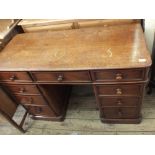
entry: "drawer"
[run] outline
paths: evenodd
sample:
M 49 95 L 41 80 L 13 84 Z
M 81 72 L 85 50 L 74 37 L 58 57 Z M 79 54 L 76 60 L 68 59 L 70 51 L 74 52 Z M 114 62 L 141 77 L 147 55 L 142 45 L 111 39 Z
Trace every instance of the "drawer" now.
M 39 82 L 91 82 L 91 78 L 90 77 L 89 72 L 85 71 L 79 71 L 75 72 L 32 72 L 32 74 L 35 80 Z
M 117 69 L 115 70 L 104 70 L 96 71 L 92 71 L 92 75 L 93 81 L 99 82 L 102 81 L 137 81 L 144 80 L 145 74 L 144 75 L 145 71 L 144 69 L 125 69 L 127 70 L 119 69 L 119 70 Z
M 125 95 L 134 96 L 140 96 L 143 89 L 142 90 L 143 86 L 142 84 L 118 84 L 120 85 L 112 84 L 114 85 L 108 84 L 110 85 L 98 85 L 94 86 L 96 87 L 97 94 L 103 96 L 101 95 L 110 96 L 108 95 L 121 96 Z
M 140 105 L 141 101 L 140 103 L 140 98 L 138 97 L 99 97 L 99 100 L 101 107 L 108 106 L 136 106 Z
M 9 84 L 5 84 L 4 86 L 10 91 L 14 94 L 22 94 L 20 95 L 24 94 L 22 95 L 29 94 L 40 94 L 39 91 L 35 85 L 31 85 L 21 84 L 16 85 L 12 84 L 7 85 Z
M 49 108 L 51 107 L 45 106 L 24 106 L 28 109 L 28 113 L 29 111 L 32 115 L 37 116 L 41 116 L 54 117 L 55 116 L 54 112 Z
M 140 113 L 140 108 L 136 107 L 138 108 L 128 107 L 118 107 L 114 108 L 106 107 L 107 108 L 103 108 L 101 113 L 101 117 L 103 117 L 109 119 L 133 119 L 139 117 Z
M 27 72 L 0 72 L 0 81 L 7 81 L 11 82 L 16 81 L 20 82 L 21 80 L 21 82 L 24 81 L 32 81 L 30 77 Z
M 17 95 L 15 96 L 16 100 L 19 100 L 17 101 L 24 105 L 44 105 L 42 106 L 46 105 L 47 105 L 47 104 L 43 97 L 41 96 L 35 96 L 31 95 L 27 96 Z

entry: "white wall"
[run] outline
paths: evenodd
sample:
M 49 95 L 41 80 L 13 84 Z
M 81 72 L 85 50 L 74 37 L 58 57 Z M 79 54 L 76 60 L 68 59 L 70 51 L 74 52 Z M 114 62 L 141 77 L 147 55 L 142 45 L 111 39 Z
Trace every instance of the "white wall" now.
M 152 52 L 152 48 L 154 36 L 155 28 L 155 19 L 145 19 L 145 36 L 148 48 L 150 52 Z

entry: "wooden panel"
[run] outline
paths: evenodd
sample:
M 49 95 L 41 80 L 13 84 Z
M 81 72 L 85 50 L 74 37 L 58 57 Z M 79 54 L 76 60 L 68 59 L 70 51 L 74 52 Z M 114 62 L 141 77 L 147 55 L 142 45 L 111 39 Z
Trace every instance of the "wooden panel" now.
M 47 104 L 43 97 L 41 96 L 35 96 L 31 95 L 25 96 L 21 95 L 17 95 L 15 96 L 18 102 L 24 105 L 34 105 L 32 106 L 39 105 L 43 105 L 43 106 L 47 105 Z
M 52 25 L 57 25 L 59 24 L 70 23 L 78 20 L 70 19 L 66 20 L 62 19 L 24 19 L 22 20 L 18 23 L 18 25 L 26 27 L 33 27 L 37 26 Z
M 115 25 L 116 26 L 117 25 L 126 24 L 130 24 L 136 22 L 140 22 L 138 20 L 134 20 L 130 19 L 132 20 L 122 19 L 111 19 L 113 20 L 106 19 L 108 20 L 101 19 L 97 19 L 99 20 L 88 20 L 78 21 L 79 28 L 91 27 L 98 26 L 106 26 L 104 27 Z
M 136 97 L 99 97 L 99 102 L 100 100 L 101 107 L 108 106 L 136 106 L 140 105 L 141 101 L 140 103 L 140 98 Z
M 19 94 L 23 95 L 30 94 L 40 94 L 40 93 L 36 86 L 34 85 L 19 84 L 18 85 L 16 84 L 17 85 L 8 84 L 4 84 L 5 87 L 14 94 Z
M 79 71 L 75 72 L 32 72 L 32 76 L 33 75 L 35 80 L 39 82 L 47 82 L 45 81 L 50 82 L 91 82 L 91 81 L 90 77 L 89 72 L 85 71 Z
M 107 108 L 103 108 L 101 113 L 103 114 L 101 114 L 104 118 L 111 119 L 133 119 L 139 117 L 140 113 L 139 115 L 138 111 L 141 111 L 137 108 L 126 107 L 128 108 L 124 107 L 121 107 L 117 108 L 105 107 Z
M 133 69 L 119 70 L 115 69 L 117 70 L 106 70 L 92 71 L 92 76 L 94 81 L 100 82 L 105 81 L 132 81 L 144 80 L 145 77 L 144 76 L 145 70 L 143 69 Z
M 62 116 L 64 119 L 66 112 L 66 107 L 67 107 L 70 94 L 71 88 L 73 86 L 67 85 L 39 85 L 40 88 L 42 92 L 46 98 L 49 104 L 58 116 Z
M 140 23 L 140 20 L 132 19 L 69 19 L 65 20 L 61 19 L 24 19 L 22 20 L 17 24 L 23 27 L 24 28 L 35 27 L 33 28 L 38 27 L 44 26 L 57 25 L 71 23 L 77 23 L 78 25 L 77 29 L 78 28 L 88 27 L 95 26 L 106 26 L 117 25 L 126 24 L 137 23 L 135 22 Z
M 16 84 L 17 85 L 11 84 L 4 84 L 5 87 L 14 94 L 22 94 L 20 95 L 25 94 L 40 94 L 40 93 L 36 86 L 34 85 L 19 84 L 18 85 Z
M 53 111 L 47 106 L 26 106 L 26 107 L 30 113 L 36 116 L 44 116 L 55 117 L 55 115 Z
M 27 27 L 23 26 L 24 33 L 25 32 L 33 32 L 44 31 L 48 31 L 46 30 L 50 31 L 67 30 L 72 29 L 73 23 L 63 23 L 65 24 L 53 25 L 47 25 L 37 26 Z
M 11 118 L 14 114 L 15 113 L 17 108 L 17 104 L 12 101 L 6 94 L 7 93 L 3 93 L 5 92 L 0 88 L 0 109 Z
M 110 96 L 108 95 L 122 96 L 126 95 L 135 96 L 139 96 L 143 95 L 141 94 L 142 92 L 143 84 L 123 84 L 125 85 L 121 84 L 116 84 L 114 85 L 96 85 L 96 89 L 98 94 L 101 95 L 105 95 Z
M 5 81 L 14 82 L 18 81 L 17 82 L 29 81 L 27 82 L 32 81 L 28 74 L 26 73 L 28 72 L 0 72 L 0 81 Z

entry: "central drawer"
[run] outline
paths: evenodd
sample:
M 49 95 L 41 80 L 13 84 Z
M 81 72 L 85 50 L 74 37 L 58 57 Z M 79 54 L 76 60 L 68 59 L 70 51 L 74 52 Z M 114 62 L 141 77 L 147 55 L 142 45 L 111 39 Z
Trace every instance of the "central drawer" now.
M 37 105 L 43 105 L 41 106 L 47 105 L 47 104 L 43 97 L 41 96 L 35 96 L 31 95 L 25 96 L 21 95 L 23 96 L 19 95 L 17 95 L 15 96 L 16 100 L 19 100 L 17 101 L 24 105 L 34 105 L 32 106 Z
M 111 85 L 113 84 L 110 84 L 106 85 L 98 85 L 94 86 L 96 87 L 97 94 L 102 96 L 103 95 L 110 96 L 108 95 L 121 96 L 127 95 L 132 96 L 140 96 L 143 88 L 143 84 L 118 84 L 120 85 L 115 84 Z
M 39 82 L 91 82 L 91 79 L 88 71 L 72 71 L 68 72 L 31 72 L 34 79 L 35 80 Z
M 5 87 L 14 94 L 19 94 L 23 95 L 24 94 L 40 94 L 39 91 L 36 86 L 31 84 L 32 85 L 24 84 L 4 84 Z
M 109 119 L 131 119 L 138 118 L 140 115 L 140 108 L 126 107 L 116 107 L 114 108 L 108 107 L 104 108 L 102 108 L 101 117 L 103 117 Z

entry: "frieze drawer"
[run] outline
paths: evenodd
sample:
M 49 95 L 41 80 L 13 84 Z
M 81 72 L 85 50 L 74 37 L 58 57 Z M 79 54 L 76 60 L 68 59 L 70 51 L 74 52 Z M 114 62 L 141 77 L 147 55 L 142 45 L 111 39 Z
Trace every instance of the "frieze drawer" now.
M 92 71 L 92 75 L 93 81 L 100 82 L 105 81 L 103 82 L 108 81 L 106 82 L 111 81 L 117 82 L 132 81 L 139 81 L 144 80 L 145 76 L 145 70 L 143 69 L 118 69 L 114 70 L 104 70 Z
M 85 71 L 73 71 L 71 72 L 32 72 L 32 73 L 34 80 L 38 81 L 39 82 L 91 82 L 91 78 L 90 77 L 89 72 Z
M 29 76 L 27 72 L 0 72 L 0 81 L 15 82 L 31 82 L 32 80 L 30 76 Z

